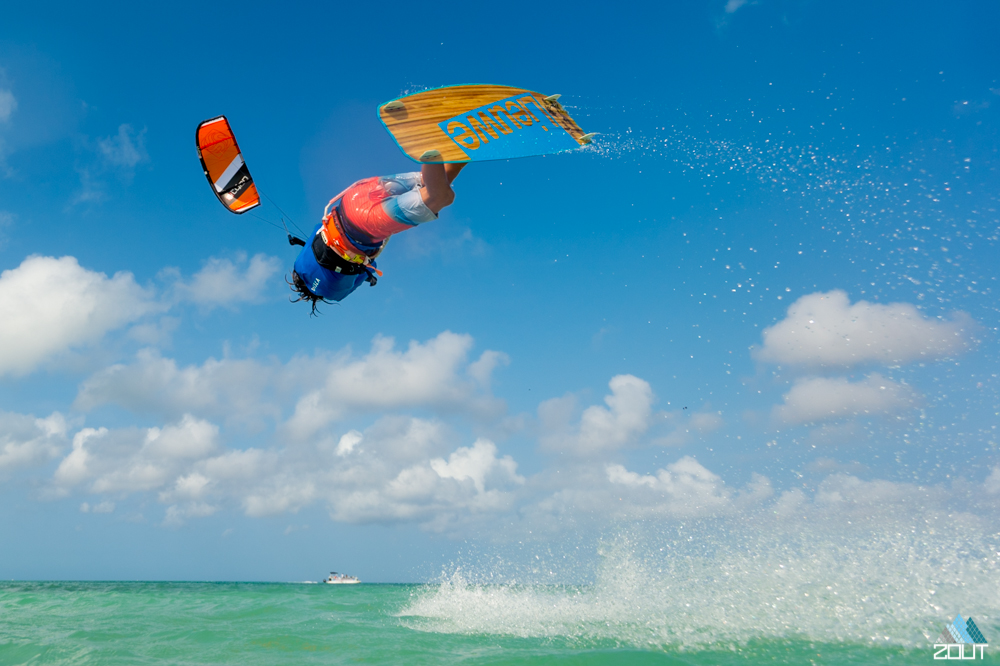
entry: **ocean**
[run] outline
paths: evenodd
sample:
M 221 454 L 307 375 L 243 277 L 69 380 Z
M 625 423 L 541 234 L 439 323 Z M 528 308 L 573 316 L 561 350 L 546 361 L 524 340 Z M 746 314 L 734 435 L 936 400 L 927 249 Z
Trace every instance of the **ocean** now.
M 660 603 L 647 591 L 622 596 L 622 586 L 470 585 L 457 576 L 431 585 L 363 584 L 351 586 L 295 583 L 177 582 L 0 582 L 0 664 L 188 665 L 203 664 L 277 665 L 284 664 L 491 664 L 639 664 L 931 664 L 933 642 L 919 639 L 923 627 L 892 620 L 851 628 L 851 621 L 819 631 L 803 603 L 801 625 L 790 624 L 787 617 L 751 617 L 762 609 L 729 609 L 729 626 L 712 627 L 697 619 L 719 617 L 719 608 L 698 608 L 680 602 Z M 997 627 L 979 620 L 986 636 L 997 635 Z M 1000 663 L 988 646 L 983 663 Z

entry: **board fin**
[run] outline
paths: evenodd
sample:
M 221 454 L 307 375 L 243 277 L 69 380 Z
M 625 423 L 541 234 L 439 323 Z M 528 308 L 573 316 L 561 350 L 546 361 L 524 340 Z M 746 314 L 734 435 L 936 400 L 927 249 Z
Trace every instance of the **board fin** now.
M 402 101 L 396 100 L 386 104 L 382 106 L 382 110 L 388 112 L 403 110 L 405 106 Z
M 420 157 L 420 161 L 440 160 L 442 156 L 441 152 L 435 149 L 431 149 L 424 152 Z
M 597 134 L 596 132 L 592 133 L 585 134 L 579 138 L 580 141 L 586 143 L 590 143 Z
M 561 96 L 561 94 L 555 94 L 553 95 L 547 96 L 544 98 L 547 102 L 548 101 L 554 102 L 559 100 Z

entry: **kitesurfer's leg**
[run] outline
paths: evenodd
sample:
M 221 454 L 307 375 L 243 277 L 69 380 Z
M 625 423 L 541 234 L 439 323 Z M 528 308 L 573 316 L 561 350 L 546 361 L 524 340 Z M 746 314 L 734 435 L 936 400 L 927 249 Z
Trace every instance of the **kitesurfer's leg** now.
M 444 165 L 449 185 L 457 178 L 461 170 L 469 163 L 449 163 Z
M 436 215 L 445 207 L 454 202 L 455 194 L 451 187 L 451 184 L 465 165 L 465 162 L 455 164 L 424 164 L 421 169 L 424 187 L 421 191 L 421 196 L 426 206 Z

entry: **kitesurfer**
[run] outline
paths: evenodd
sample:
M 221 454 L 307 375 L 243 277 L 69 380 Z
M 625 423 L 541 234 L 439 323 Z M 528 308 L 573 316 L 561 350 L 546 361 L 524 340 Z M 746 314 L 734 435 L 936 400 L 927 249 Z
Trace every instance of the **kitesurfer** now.
M 298 297 L 293 302 L 303 300 L 311 303 L 313 315 L 319 302 L 340 301 L 365 282 L 374 285 L 381 272 L 376 269 L 375 259 L 385 246 L 390 236 L 438 218 L 440 211 L 454 201 L 455 195 L 451 185 L 466 163 L 424 164 L 421 171 L 366 179 L 356 182 L 329 202 L 321 223 L 315 229 L 295 261 L 289 284 Z

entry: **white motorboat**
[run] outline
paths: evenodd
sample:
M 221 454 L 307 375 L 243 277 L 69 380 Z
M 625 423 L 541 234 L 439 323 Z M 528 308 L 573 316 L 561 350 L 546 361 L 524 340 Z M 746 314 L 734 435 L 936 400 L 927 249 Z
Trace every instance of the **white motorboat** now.
M 332 571 L 325 581 L 328 584 L 357 584 L 361 582 L 357 577 L 337 573 Z

